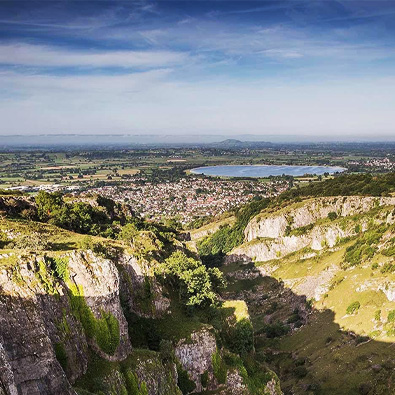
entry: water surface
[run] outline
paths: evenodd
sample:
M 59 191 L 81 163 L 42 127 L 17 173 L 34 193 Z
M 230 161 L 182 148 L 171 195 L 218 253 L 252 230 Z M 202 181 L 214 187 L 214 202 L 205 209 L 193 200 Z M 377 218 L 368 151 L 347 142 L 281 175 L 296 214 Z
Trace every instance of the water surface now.
M 242 177 L 247 177 L 262 178 L 270 176 L 279 176 L 283 175 L 300 176 L 307 174 L 323 175 L 325 173 L 333 174 L 333 173 L 346 171 L 346 169 L 342 167 L 326 166 L 298 166 L 276 165 L 221 165 L 219 166 L 209 166 L 192 169 L 191 172 L 195 174 L 202 174 L 210 176 Z

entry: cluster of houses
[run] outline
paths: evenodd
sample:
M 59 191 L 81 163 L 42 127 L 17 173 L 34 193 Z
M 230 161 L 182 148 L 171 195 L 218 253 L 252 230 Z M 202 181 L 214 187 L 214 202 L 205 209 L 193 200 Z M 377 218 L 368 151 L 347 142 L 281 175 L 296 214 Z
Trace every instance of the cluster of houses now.
M 166 218 L 176 218 L 184 224 L 189 222 L 198 217 L 205 216 L 216 216 L 236 206 L 242 205 L 256 196 L 264 197 L 277 195 L 287 189 L 288 183 L 284 181 L 274 181 L 267 183 L 256 181 L 214 180 L 205 178 L 187 177 L 174 182 L 136 184 L 132 182 L 122 188 L 109 186 L 93 189 L 97 193 L 109 197 L 117 201 L 127 202 L 134 210 L 147 219 L 158 220 Z

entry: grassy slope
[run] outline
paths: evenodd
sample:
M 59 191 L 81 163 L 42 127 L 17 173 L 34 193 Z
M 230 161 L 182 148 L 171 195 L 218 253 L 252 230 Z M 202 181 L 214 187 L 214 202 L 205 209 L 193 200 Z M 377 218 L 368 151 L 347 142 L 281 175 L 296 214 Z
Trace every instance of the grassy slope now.
M 371 394 L 387 394 L 394 390 L 393 374 L 395 367 L 393 362 L 395 336 L 387 331 L 392 326 L 388 321 L 388 313 L 395 309 L 395 303 L 390 301 L 378 287 L 395 283 L 395 273 L 382 273 L 381 269 L 385 263 L 394 262 L 394 257 L 382 255 L 378 250 L 373 257 L 365 260 L 359 265 L 346 269 L 341 268 L 347 248 L 361 238 L 362 234 L 331 249 L 324 248 L 317 256 L 306 259 L 301 258 L 310 251 L 300 251 L 278 260 L 255 264 L 273 267 L 271 281 L 260 278 L 230 281 L 224 296 L 231 298 L 238 297 L 246 300 L 256 332 L 267 324 L 267 310 L 273 300 L 279 303 L 274 320 L 286 321 L 292 310 L 287 305 L 288 301 L 281 296 L 274 299 L 269 295 L 281 292 L 273 290 L 273 281 L 277 280 L 274 289 L 280 284 L 291 287 L 295 293 L 301 295 L 297 288 L 309 276 L 316 277 L 331 268 L 335 268 L 335 274 L 328 285 L 333 284 L 314 306 L 306 325 L 281 338 L 263 340 L 257 335 L 256 340 L 256 352 L 266 354 L 269 348 L 277 350 L 276 355 L 269 358 L 271 365 L 280 376 L 283 388 L 298 393 L 304 393 L 310 384 L 315 390 L 311 393 L 324 394 L 358 394 L 360 385 L 371 386 Z M 336 221 L 359 223 L 364 220 L 368 221 L 393 208 L 380 208 L 366 214 L 348 219 L 340 218 Z M 298 357 L 308 360 L 302 367 L 307 369 L 305 377 L 298 377 L 294 372 Z M 246 265 L 234 263 L 223 268 L 225 275 L 248 269 Z M 356 314 L 346 315 L 346 308 L 357 300 L 361 306 Z M 270 303 L 254 300 L 254 295 L 268 295 Z M 388 240 L 395 236 L 394 228 L 384 234 Z M 380 319 L 375 319 L 378 310 L 381 310 Z M 324 225 L 328 220 L 322 220 L 319 225 Z

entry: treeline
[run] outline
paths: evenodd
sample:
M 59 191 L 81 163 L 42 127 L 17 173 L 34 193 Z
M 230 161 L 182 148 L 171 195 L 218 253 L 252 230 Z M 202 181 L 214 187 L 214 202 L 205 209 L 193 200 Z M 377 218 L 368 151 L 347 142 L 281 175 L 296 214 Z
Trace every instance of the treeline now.
M 297 187 L 283 193 L 278 197 L 278 201 L 290 200 L 303 197 L 334 196 L 349 196 L 353 195 L 384 196 L 388 196 L 390 193 L 395 191 L 395 173 L 387 173 L 382 175 L 362 174 L 348 174 L 342 175 L 317 183 L 310 183 L 303 187 Z
M 121 229 L 121 227 L 131 220 L 136 221 L 132 214 L 125 205 L 117 203 L 110 199 L 99 196 L 96 199 L 97 205 L 94 206 L 88 203 L 80 202 L 66 202 L 61 193 L 49 193 L 41 190 L 35 198 L 37 218 L 40 222 L 46 222 L 68 230 L 84 234 L 97 235 L 110 238 L 116 238 Z M 30 213 L 34 220 L 35 213 Z
M 64 229 L 78 233 L 114 239 L 124 239 L 125 235 L 131 228 L 137 233 L 141 231 L 150 232 L 154 238 L 158 238 L 164 243 L 176 237 L 177 232 L 169 226 L 148 222 L 136 215 L 129 205 L 116 202 L 109 198 L 101 196 L 92 196 L 91 202 L 67 201 L 62 193 L 52 193 L 41 191 L 34 198 L 26 197 L 13 193 L 13 196 L 0 198 L 0 212 L 11 218 L 24 219 L 52 224 Z

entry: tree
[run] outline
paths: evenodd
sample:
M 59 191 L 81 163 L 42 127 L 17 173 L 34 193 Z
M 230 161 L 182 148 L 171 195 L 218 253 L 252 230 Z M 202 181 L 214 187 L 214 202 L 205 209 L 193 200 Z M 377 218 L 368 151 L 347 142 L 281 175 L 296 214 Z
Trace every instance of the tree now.
M 189 257 L 182 251 L 176 251 L 162 264 L 158 268 L 159 274 L 163 275 L 170 284 L 179 288 L 180 295 L 185 301 L 187 306 L 203 307 L 207 305 L 212 305 L 216 303 L 217 299 L 216 289 L 224 285 L 222 273 L 216 268 L 209 269 L 196 259 Z
M 139 232 L 138 231 L 135 224 L 129 223 L 122 227 L 121 231 L 119 234 L 118 238 L 128 244 L 133 244 L 134 239 L 135 239 Z

